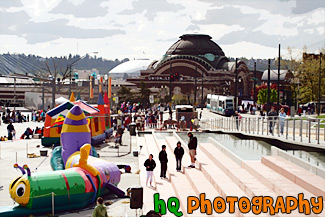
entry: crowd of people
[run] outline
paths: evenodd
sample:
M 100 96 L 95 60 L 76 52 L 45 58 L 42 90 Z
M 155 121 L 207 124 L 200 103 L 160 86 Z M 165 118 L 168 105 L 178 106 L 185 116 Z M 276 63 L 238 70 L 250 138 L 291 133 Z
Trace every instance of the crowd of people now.
M 2 114 L 0 114 L 1 119 L 4 124 L 9 124 L 10 122 L 15 123 L 19 123 L 32 121 L 36 122 L 37 121 L 44 121 L 45 119 L 46 111 L 44 110 L 32 110 L 31 115 L 27 114 L 28 115 L 22 114 L 22 112 L 21 111 L 11 110 L 8 108 L 2 107 Z M 1 125 L 1 120 L 0 123 Z

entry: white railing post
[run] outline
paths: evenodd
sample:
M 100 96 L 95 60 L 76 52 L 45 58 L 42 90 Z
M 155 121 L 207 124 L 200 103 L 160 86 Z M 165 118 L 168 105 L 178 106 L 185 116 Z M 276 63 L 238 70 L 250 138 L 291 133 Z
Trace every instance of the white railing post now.
M 311 143 L 311 119 L 309 119 L 308 122 L 309 122 L 308 127 L 308 135 L 309 143 Z
M 288 139 L 288 131 L 289 131 L 288 127 L 289 119 L 286 119 L 286 139 Z
M 263 121 L 264 117 L 261 117 L 262 127 L 261 125 L 262 131 L 262 136 L 264 132 L 264 122 L 263 124 L 264 120 Z
M 269 134 L 269 130 L 270 126 L 269 121 L 269 117 L 267 117 L 267 136 Z
M 320 119 L 318 119 L 318 123 L 317 132 L 317 144 L 320 144 Z
M 259 134 L 259 121 L 260 123 L 259 119 L 261 118 L 257 117 L 257 134 Z
M 248 128 L 250 134 L 251 129 L 250 120 L 250 116 L 248 119 Z
M 295 142 L 295 117 L 293 117 L 293 139 Z
M 302 142 L 303 132 L 303 121 L 301 117 L 300 120 L 300 133 L 299 131 L 300 137 L 300 142 Z

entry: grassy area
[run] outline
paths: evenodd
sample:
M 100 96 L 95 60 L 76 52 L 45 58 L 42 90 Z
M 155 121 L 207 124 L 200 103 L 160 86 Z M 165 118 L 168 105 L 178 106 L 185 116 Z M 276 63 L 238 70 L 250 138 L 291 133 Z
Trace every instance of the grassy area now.
M 318 118 L 325 118 L 325 115 L 320 115 L 318 116 L 316 117 Z

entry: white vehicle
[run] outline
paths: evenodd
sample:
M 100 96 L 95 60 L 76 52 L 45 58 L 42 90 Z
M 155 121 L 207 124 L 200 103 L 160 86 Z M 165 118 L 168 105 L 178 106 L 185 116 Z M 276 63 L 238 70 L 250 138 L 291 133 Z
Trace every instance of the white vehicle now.
M 234 97 L 232 96 L 212 95 L 210 97 L 210 101 L 209 98 L 209 94 L 208 97 L 207 108 L 212 112 L 227 116 L 230 116 L 234 114 Z M 208 106 L 209 104 L 209 108 Z
M 207 103 L 206 108 L 210 110 L 211 108 L 211 100 L 212 94 L 208 94 L 207 97 Z

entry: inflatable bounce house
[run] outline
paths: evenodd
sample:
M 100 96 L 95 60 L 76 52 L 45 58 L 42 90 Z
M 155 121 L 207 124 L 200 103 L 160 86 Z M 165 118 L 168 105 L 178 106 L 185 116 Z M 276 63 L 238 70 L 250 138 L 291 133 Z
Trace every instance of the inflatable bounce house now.
M 44 133 L 42 139 L 42 145 L 46 147 L 55 146 L 60 145 L 60 139 L 62 128 L 62 124 L 67 114 L 74 105 L 78 105 L 82 110 L 88 118 L 88 122 L 91 133 L 91 144 L 96 145 L 102 143 L 105 139 L 107 134 L 112 134 L 113 130 L 109 129 L 110 123 L 109 112 L 103 108 L 104 104 L 102 97 L 103 96 L 99 96 L 99 102 L 103 104 L 97 106 L 101 109 L 98 109 L 82 101 L 75 101 L 73 93 L 72 93 L 69 101 L 64 103 L 47 112 L 46 114 L 44 126 Z M 108 117 L 107 120 L 103 116 Z M 105 127 L 108 126 L 108 128 Z
M 110 106 L 109 99 L 106 92 L 105 93 L 103 98 L 102 94 L 99 94 L 97 105 L 93 106 L 96 108 L 100 111 L 100 120 L 102 128 L 103 129 L 105 129 L 106 138 L 109 138 L 110 135 L 112 135 L 113 131 L 111 128 L 110 111 Z
M 61 134 L 61 140 L 62 146 L 55 147 L 61 149 L 61 160 L 65 166 L 65 170 L 47 171 L 32 173 L 26 164 L 22 167 L 17 164 L 13 166 L 20 170 L 22 175 L 11 182 L 9 189 L 10 196 L 18 205 L 6 207 L 0 207 L 0 216 L 24 216 L 51 213 L 53 204 L 55 212 L 70 211 L 86 207 L 96 201 L 97 197 L 102 196 L 111 192 L 120 197 L 124 197 L 125 193 L 117 187 L 121 177 L 121 173 L 117 165 L 92 156 L 92 147 L 89 143 L 91 139 L 90 130 L 87 119 L 81 107 L 76 104 L 68 113 L 63 124 Z M 56 156 L 52 155 L 51 163 Z

